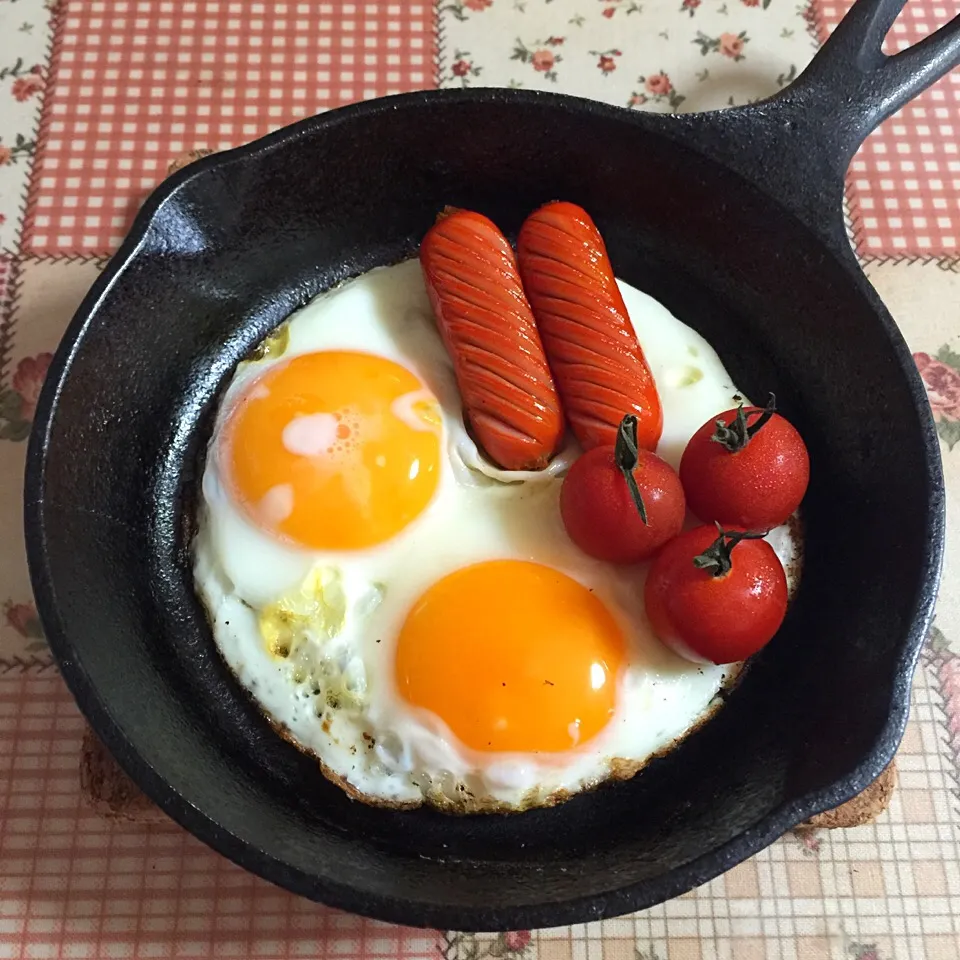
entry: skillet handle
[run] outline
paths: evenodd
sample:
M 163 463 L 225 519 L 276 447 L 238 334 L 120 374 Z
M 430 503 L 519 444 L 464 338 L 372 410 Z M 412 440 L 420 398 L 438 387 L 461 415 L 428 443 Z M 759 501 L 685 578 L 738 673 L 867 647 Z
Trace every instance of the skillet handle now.
M 776 198 L 830 244 L 840 256 L 852 256 L 842 216 L 844 181 L 851 158 L 873 128 L 960 63 L 960 15 L 908 50 L 889 57 L 881 51 L 883 40 L 907 0 L 858 0 L 808 66 L 792 84 L 768 100 L 699 118 L 715 128 L 710 152 Z M 693 144 L 703 143 L 703 126 L 679 123 L 674 131 Z
M 774 100 L 783 99 L 785 104 L 799 102 L 807 109 L 816 111 L 824 135 L 833 141 L 831 145 L 845 166 L 868 134 L 884 120 L 960 63 L 960 14 L 917 44 L 892 56 L 885 55 L 880 47 L 907 0 L 858 0 L 795 83 Z

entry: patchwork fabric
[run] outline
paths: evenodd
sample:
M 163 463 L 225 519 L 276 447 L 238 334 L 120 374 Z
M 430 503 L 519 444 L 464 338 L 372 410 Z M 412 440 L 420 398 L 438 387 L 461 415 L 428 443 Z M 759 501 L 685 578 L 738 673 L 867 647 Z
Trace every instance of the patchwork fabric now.
M 313 957 L 352 960 L 954 960 L 960 955 L 960 332 L 956 316 L 960 298 L 960 71 L 944 79 L 872 134 L 853 162 L 848 179 L 848 210 L 855 247 L 909 343 L 929 393 L 941 442 L 948 489 L 948 553 L 937 619 L 917 673 L 911 720 L 898 757 L 901 781 L 890 810 L 875 824 L 844 831 L 793 834 L 696 891 L 640 914 L 589 925 L 488 936 L 398 928 L 339 913 L 294 897 L 241 871 L 174 826 L 104 820 L 84 804 L 77 773 L 83 721 L 52 664 L 30 593 L 22 545 L 21 490 L 26 445 L 38 393 L 60 334 L 146 195 L 181 155 L 231 148 L 302 117 L 360 99 L 434 86 L 509 86 L 568 92 L 637 110 L 686 111 L 720 108 L 772 95 L 797 76 L 850 5 L 844 0 L 633 0 L 441 0 L 437 3 L 288 0 L 0 0 L 0 545 L 0 957 Z M 938 0 L 911 0 L 886 41 L 890 54 L 920 39 L 957 12 Z

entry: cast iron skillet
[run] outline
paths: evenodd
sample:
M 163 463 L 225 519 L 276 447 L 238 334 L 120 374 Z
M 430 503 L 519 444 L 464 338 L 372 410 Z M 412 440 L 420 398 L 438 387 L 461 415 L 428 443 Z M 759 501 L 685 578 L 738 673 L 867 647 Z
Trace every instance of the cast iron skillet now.
M 26 530 L 31 571 L 42 621 L 65 678 L 95 729 L 146 793 L 186 828 L 241 865 L 302 895 L 355 911 L 403 923 L 480 930 L 555 925 L 614 915 L 668 899 L 723 872 L 811 814 L 850 798 L 880 772 L 895 750 L 905 722 L 912 671 L 931 616 L 943 545 L 944 494 L 933 421 L 906 346 L 850 252 L 841 216 L 843 174 L 856 147 L 875 125 L 960 61 L 960 17 L 909 51 L 887 60 L 879 47 L 903 0 L 861 0 L 801 77 L 774 100 L 720 113 L 674 117 L 639 114 L 573 98 L 502 90 L 429 92 L 369 102 L 305 121 L 242 148 L 195 164 L 162 185 L 147 201 L 126 242 L 82 304 L 59 349 L 43 392 L 30 445 L 26 483 Z M 483 210 L 511 233 L 535 206 L 553 197 L 579 201 L 597 218 L 620 276 L 655 296 L 714 343 L 739 386 L 757 398 L 773 390 L 810 445 L 813 473 L 806 508 L 806 568 L 801 591 L 782 630 L 714 721 L 633 781 L 577 798 L 557 809 L 509 817 L 450 818 L 433 812 L 391 813 L 353 803 L 268 727 L 222 665 L 190 585 L 189 550 L 198 462 L 217 396 L 238 360 L 290 312 L 326 287 L 410 254 L 446 203 Z

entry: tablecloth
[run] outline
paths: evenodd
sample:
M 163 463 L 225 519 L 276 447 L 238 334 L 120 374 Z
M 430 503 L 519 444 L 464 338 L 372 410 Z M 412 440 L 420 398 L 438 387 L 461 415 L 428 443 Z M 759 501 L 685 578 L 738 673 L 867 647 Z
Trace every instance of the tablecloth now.
M 685 896 L 633 916 L 559 929 L 491 935 L 403 929 L 343 914 L 296 898 L 239 870 L 173 825 L 109 824 L 85 807 L 76 770 L 82 721 L 51 661 L 33 605 L 23 555 L 19 500 L 26 438 L 51 351 L 79 300 L 120 240 L 141 200 L 185 151 L 226 149 L 301 117 L 357 100 L 424 87 L 508 86 L 573 92 L 639 110 L 684 111 L 739 104 L 771 94 L 795 77 L 849 6 L 847 0 L 447 0 L 438 3 L 188 0 L 0 0 L 0 957 L 314 957 L 362 960 L 953 960 L 960 957 L 960 257 L 960 70 L 884 124 L 857 155 L 849 173 L 846 212 L 855 249 L 911 345 L 936 415 L 949 489 L 948 556 L 937 618 L 917 671 L 910 724 L 899 753 L 900 787 L 880 822 L 851 830 L 788 835 L 758 856 Z M 913 43 L 959 11 L 955 2 L 911 0 L 885 42 L 889 52 Z

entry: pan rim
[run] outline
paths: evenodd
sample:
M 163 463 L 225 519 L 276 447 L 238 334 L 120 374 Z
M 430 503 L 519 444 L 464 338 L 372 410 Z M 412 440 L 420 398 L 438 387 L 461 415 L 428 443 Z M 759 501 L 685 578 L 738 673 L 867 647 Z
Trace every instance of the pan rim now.
M 114 284 L 139 253 L 156 213 L 182 186 L 205 171 L 248 160 L 306 136 L 351 120 L 440 101 L 536 104 L 628 122 L 637 116 L 621 108 L 562 94 L 483 89 L 426 91 L 359 103 L 304 120 L 245 145 L 198 160 L 161 183 L 142 206 L 124 242 L 79 306 L 57 349 L 39 400 L 27 452 L 24 491 L 24 519 L 29 571 L 41 620 L 60 672 L 89 723 L 127 773 L 166 814 L 213 849 L 252 872 L 291 891 L 332 906 L 390 922 L 446 929 L 489 931 L 561 925 L 611 917 L 644 908 L 682 894 L 758 852 L 797 824 L 856 795 L 878 776 L 891 760 L 906 724 L 912 675 L 931 622 L 944 549 L 945 498 L 938 440 L 922 383 L 900 332 L 852 257 L 835 256 L 868 302 L 895 350 L 922 428 L 930 509 L 924 569 L 918 572 L 929 589 L 918 597 L 914 618 L 896 664 L 887 719 L 871 752 L 845 778 L 782 806 L 726 843 L 654 879 L 580 897 L 516 906 L 471 906 L 368 894 L 347 883 L 317 879 L 252 846 L 249 840 L 227 830 L 174 789 L 139 753 L 131 737 L 118 725 L 75 651 L 61 618 L 47 551 L 43 493 L 49 440 L 63 384 L 85 331 Z M 669 118 L 644 119 L 668 138 Z

